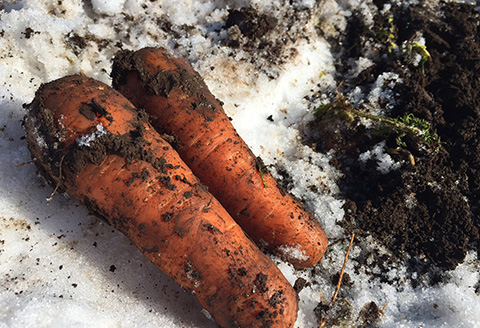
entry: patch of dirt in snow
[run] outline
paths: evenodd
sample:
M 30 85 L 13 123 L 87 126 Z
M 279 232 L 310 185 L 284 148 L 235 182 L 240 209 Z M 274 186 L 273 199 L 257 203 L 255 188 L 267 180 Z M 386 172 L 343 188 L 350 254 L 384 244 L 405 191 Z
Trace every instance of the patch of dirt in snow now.
M 427 274 L 432 285 L 441 281 L 443 271 L 455 268 L 465 257 L 468 250 L 479 250 L 480 205 L 480 44 L 479 14 L 473 5 L 456 3 L 441 3 L 437 6 L 419 5 L 383 7 L 382 1 L 376 1 L 379 9 L 374 17 L 374 25 L 368 25 L 360 12 L 352 12 L 343 42 L 332 44 L 337 54 L 338 81 L 343 81 L 338 91 L 359 111 L 371 111 L 373 107 L 382 108 L 381 116 L 395 118 L 411 113 L 417 118 L 428 121 L 432 130 L 438 134 L 440 143 L 435 146 L 405 137 L 405 146 L 399 147 L 395 136 L 376 133 L 378 127 L 365 124 L 365 118 L 356 118 L 351 121 L 339 120 L 322 130 L 315 121 L 310 128 L 317 136 L 309 142 L 317 144 L 317 150 L 324 152 L 334 148 L 337 154 L 335 164 L 344 174 L 340 183 L 341 197 L 346 199 L 344 220 L 342 224 L 347 233 L 355 232 L 360 239 L 372 235 L 379 244 L 385 246 L 392 254 L 388 257 L 378 257 L 376 261 L 385 265 L 388 261 L 406 260 L 412 272 Z M 355 102 L 354 93 L 370 94 L 383 72 L 394 72 L 402 82 L 392 87 L 389 97 L 378 98 L 376 104 Z M 364 156 L 381 142 L 385 143 L 384 150 L 392 160 L 402 165 L 385 173 L 378 169 L 378 161 L 372 156 Z M 356 74 L 351 72 L 360 57 L 367 57 L 373 64 Z M 357 259 L 359 266 L 367 265 L 367 256 L 363 255 Z M 332 94 L 331 99 L 338 99 L 338 95 Z

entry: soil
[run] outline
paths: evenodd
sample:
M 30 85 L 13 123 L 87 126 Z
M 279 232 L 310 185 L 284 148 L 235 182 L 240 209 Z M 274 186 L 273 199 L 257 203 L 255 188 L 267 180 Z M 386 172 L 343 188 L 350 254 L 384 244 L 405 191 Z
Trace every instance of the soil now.
M 223 42 L 225 46 L 235 49 L 240 49 L 249 55 L 248 61 L 255 66 L 255 69 L 264 73 L 271 79 L 277 78 L 279 73 L 275 68 L 285 63 L 292 57 L 297 56 L 297 50 L 295 46 L 296 41 L 300 38 L 306 38 L 303 32 L 311 14 L 311 10 L 306 6 L 297 6 L 293 5 L 283 7 L 280 11 L 272 13 L 262 12 L 255 8 L 255 6 L 247 6 L 237 9 L 230 9 L 223 28 L 228 36 Z
M 404 7 L 394 5 L 388 10 L 382 12 L 384 1 L 375 1 L 378 9 L 373 28 L 366 26 L 361 13 L 354 13 L 349 20 L 346 36 L 342 43 L 331 43 L 338 56 L 337 68 L 340 73 L 337 79 L 344 82 L 338 91 L 347 97 L 356 88 L 368 92 L 382 72 L 394 72 L 403 80 L 394 87 L 392 97 L 380 104 L 390 117 L 399 117 L 409 113 L 430 123 L 432 130 L 438 134 L 440 143 L 434 147 L 416 144 L 415 140 L 406 140 L 406 144 L 399 149 L 393 136 L 380 136 L 358 119 L 351 122 L 338 121 L 321 132 L 313 141 L 322 153 L 333 148 L 337 154 L 336 165 L 344 174 L 340 183 L 341 197 L 345 199 L 345 218 L 342 224 L 347 233 L 355 232 L 359 237 L 373 236 L 377 243 L 386 247 L 392 255 L 377 258 L 378 264 L 400 260 L 407 261 L 410 270 L 421 274 L 436 272 L 429 277 L 432 284 L 439 282 L 445 270 L 453 269 L 462 261 L 469 250 L 479 250 L 480 206 L 480 72 L 480 38 L 479 13 L 473 5 L 456 3 L 441 3 L 437 6 L 426 4 L 412 5 Z M 379 171 L 374 158 L 364 162 L 359 161 L 359 155 L 371 149 L 381 141 L 385 142 L 385 148 L 401 166 L 386 173 Z M 394 47 L 410 43 L 419 35 L 423 36 L 430 57 L 422 65 L 414 61 L 415 54 Z M 351 61 L 367 55 L 375 63 L 353 78 L 349 72 Z M 386 103 L 392 100 L 396 102 L 391 107 Z

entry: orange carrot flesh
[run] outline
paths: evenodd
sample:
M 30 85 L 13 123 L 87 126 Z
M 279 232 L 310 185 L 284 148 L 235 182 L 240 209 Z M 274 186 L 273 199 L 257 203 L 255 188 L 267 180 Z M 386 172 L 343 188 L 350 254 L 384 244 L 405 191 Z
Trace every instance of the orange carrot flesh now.
M 314 217 L 297 201 L 278 186 L 276 180 L 266 171 L 259 172 L 257 159 L 246 144 L 237 133 L 219 102 L 210 92 L 201 78 L 184 59 L 164 50 L 155 48 L 147 48 L 134 52 L 126 51 L 118 54 L 114 61 L 112 74 L 114 87 L 127 97 L 136 106 L 143 109 L 152 116 L 152 125 L 159 131 L 174 135 L 179 141 L 178 153 L 201 181 L 209 187 L 209 191 L 217 198 L 250 237 L 259 245 L 281 256 L 299 269 L 312 266 L 319 262 L 325 252 L 328 242 L 324 231 Z
M 81 76 L 69 76 L 42 86 L 31 105 L 25 119 L 25 128 L 28 145 L 37 166 L 49 182 L 83 203 L 128 237 L 154 264 L 188 291 L 192 292 L 221 327 L 293 327 L 297 314 L 297 297 L 295 291 L 271 260 L 261 252 L 220 204 L 205 188 L 172 148 L 138 113 L 131 103 L 116 91 L 97 81 Z

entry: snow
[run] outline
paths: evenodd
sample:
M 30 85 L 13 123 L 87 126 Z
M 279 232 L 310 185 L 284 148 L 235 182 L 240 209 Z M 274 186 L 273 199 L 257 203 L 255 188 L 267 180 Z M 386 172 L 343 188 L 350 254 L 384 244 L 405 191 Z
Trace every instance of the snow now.
M 305 254 L 305 252 L 301 250 L 301 245 L 295 244 L 297 245 L 289 245 L 291 246 L 283 245 L 279 247 L 279 248 L 286 258 L 290 260 L 305 261 L 306 261 L 310 258 Z
M 110 84 L 109 73 L 113 56 L 120 48 L 131 49 L 158 45 L 170 47 L 189 60 L 205 79 L 212 92 L 225 103 L 224 107 L 238 131 L 256 155 L 261 155 L 266 165 L 275 164 L 271 171 L 281 180 L 280 170 L 286 171 L 292 180 L 292 193 L 302 199 L 323 225 L 330 240 L 334 241 L 313 278 L 310 270 L 298 271 L 278 258 L 272 258 L 292 285 L 300 277 L 312 282 L 299 293 L 299 315 L 295 328 L 309 328 L 319 326 L 313 310 L 322 299 L 328 300 L 335 291 L 330 279 L 342 266 L 348 238 L 338 224 L 344 215 L 336 183 L 340 174 L 330 163 L 335 153 L 322 154 L 301 143 L 301 130 L 312 117 L 311 111 L 317 104 L 306 100 L 314 92 L 332 92 L 336 88 L 334 59 L 328 44 L 316 34 L 312 21 L 296 28 L 309 36 L 292 41 L 297 53 L 284 63 L 270 64 L 241 49 L 233 51 L 221 45 L 227 36 L 225 31 L 218 31 L 230 9 L 250 4 L 278 18 L 284 17 L 285 6 L 279 1 L 272 2 L 237 0 L 228 1 L 184 0 L 157 3 L 146 0 L 95 0 L 89 1 L 9 0 L 0 4 L 0 204 L 0 327 L 217 327 L 193 296 L 184 291 L 150 263 L 128 239 L 91 214 L 77 201 L 57 194 L 47 203 L 52 192 L 31 164 L 22 126 L 25 111 L 22 105 L 31 102 L 40 84 L 69 74 L 81 73 Z M 379 327 L 480 327 L 480 298 L 474 291 L 480 278 L 477 255 L 471 252 L 465 261 L 449 274 L 449 281 L 434 287 L 410 285 L 407 269 L 399 264 L 388 268 L 393 283 L 385 283 L 367 273 L 382 268 L 370 268 L 354 272 L 354 261 L 348 261 L 346 271 L 355 282 L 347 293 L 355 313 L 372 300 L 385 309 Z M 346 19 L 354 8 L 360 9 L 369 20 L 371 2 L 351 0 L 336 1 L 326 0 L 315 17 L 326 36 L 334 36 L 345 28 Z M 365 95 L 358 91 L 358 101 L 376 102 L 389 97 L 389 83 L 399 83 L 398 78 L 387 72 L 379 78 L 376 88 Z M 367 153 L 379 162 L 379 168 L 394 169 L 380 146 Z M 305 0 L 294 3 L 299 8 L 315 8 L 316 1 Z M 86 144 L 104 132 L 100 125 L 87 139 L 78 141 Z M 366 59 L 355 64 L 354 75 L 371 64 Z M 351 255 L 355 257 L 365 250 L 354 244 Z M 372 241 L 369 247 L 380 247 Z M 313 183 L 319 190 L 310 190 Z
M 125 1 L 119 0 L 120 1 L 110 0 L 92 0 L 91 3 L 94 11 L 99 14 L 111 15 L 120 14 L 123 8 Z
M 367 150 L 366 152 L 359 154 L 359 161 L 365 165 L 369 159 L 373 159 L 376 161 L 377 165 L 376 169 L 383 174 L 385 174 L 391 171 L 400 168 L 401 164 L 393 160 L 389 154 L 385 152 L 385 141 L 382 141 L 374 146 L 372 150 Z
M 93 141 L 99 137 L 106 134 L 107 133 L 104 129 L 102 124 L 101 123 L 97 124 L 96 129 L 95 131 L 89 134 L 83 135 L 75 140 L 79 146 L 85 146 L 89 147 L 91 142 Z

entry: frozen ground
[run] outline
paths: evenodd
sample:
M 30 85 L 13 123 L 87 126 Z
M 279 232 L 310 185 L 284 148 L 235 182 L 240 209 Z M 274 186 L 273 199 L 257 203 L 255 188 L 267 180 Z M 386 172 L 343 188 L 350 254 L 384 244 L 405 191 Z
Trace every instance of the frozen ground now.
M 291 1 L 294 5 L 256 0 L 219 1 L 185 0 L 174 1 L 100 0 L 83 1 L 9 0 L 0 2 L 0 307 L 0 327 L 216 327 L 192 296 L 186 293 L 155 267 L 122 235 L 89 213 L 76 201 L 57 195 L 47 204 L 52 191 L 39 176 L 30 159 L 22 131 L 23 104 L 31 101 L 40 84 L 68 74 L 80 72 L 110 84 L 109 74 L 112 56 L 121 48 L 130 49 L 159 45 L 170 47 L 189 60 L 205 79 L 214 94 L 225 103 L 224 107 L 241 136 L 265 162 L 287 172 L 292 178 L 293 193 L 304 200 L 322 223 L 332 244 L 322 263 L 314 271 L 297 272 L 287 264 L 274 259 L 292 284 L 300 277 L 311 283 L 300 292 L 300 311 L 296 326 L 308 328 L 319 326 L 313 310 L 321 300 L 329 300 L 334 290 L 330 277 L 341 269 L 348 238 L 336 223 L 343 216 L 342 201 L 337 195 L 336 181 L 339 173 L 328 163 L 333 154 L 318 154 L 300 142 L 300 130 L 312 117 L 311 110 L 322 100 L 308 101 L 306 97 L 335 89 L 333 58 L 327 43 L 314 32 L 317 25 L 331 26 L 332 33 L 340 32 L 351 9 L 360 8 L 367 14 L 372 2 L 351 0 L 333 1 Z M 344 298 L 349 299 L 354 315 L 347 326 L 359 325 L 358 312 L 373 300 L 383 312 L 378 325 L 384 327 L 480 327 L 480 298 L 474 291 L 479 279 L 477 255 L 472 253 L 450 276 L 449 281 L 434 287 L 409 285 L 405 269 L 400 265 L 390 268 L 391 275 L 400 277 L 395 285 L 383 283 L 363 272 L 354 272 L 351 260 L 346 271 L 354 283 Z M 245 47 L 233 48 L 225 43 L 235 33 L 224 28 L 228 10 L 248 6 L 278 18 L 279 38 L 284 37 L 283 48 L 296 50 L 272 59 L 270 54 L 254 51 L 246 39 L 237 41 Z M 353 245 L 352 258 L 362 252 L 361 247 Z M 313 184 L 319 186 L 315 191 L 307 187 Z

